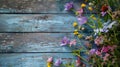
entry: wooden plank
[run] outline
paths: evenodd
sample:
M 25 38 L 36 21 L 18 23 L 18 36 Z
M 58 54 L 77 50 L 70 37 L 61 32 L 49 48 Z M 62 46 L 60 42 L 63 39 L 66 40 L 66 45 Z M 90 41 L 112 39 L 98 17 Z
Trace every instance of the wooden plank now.
M 60 58 L 62 59 L 63 63 L 64 64 L 68 62 L 75 62 L 75 57 L 70 53 L 20 53 L 22 54 L 16 53 L 12 53 L 14 54 L 0 54 L 0 67 L 46 67 L 46 65 L 47 61 L 46 63 L 47 58 L 51 57 L 51 55 L 54 59 L 54 63 L 55 61 L 56 60 Z
M 61 42 L 61 40 L 62 40 L 64 36 L 66 36 L 71 40 L 75 39 L 74 38 L 74 37 L 73 33 L 0 33 L 0 50 L 1 54 L 3 52 L 14 52 L 12 53 L 17 52 L 72 52 L 72 49 L 71 48 L 67 46 L 65 47 L 66 46 L 62 47 L 60 46 Z M 82 45 L 84 45 L 85 41 L 86 40 L 81 40 Z
M 73 25 L 72 27 L 73 22 L 77 21 L 77 19 L 74 15 L 68 14 L 34 14 L 36 15 L 28 14 L 30 15 L 26 14 L 0 14 L 0 32 L 73 32 L 74 28 Z M 91 31 L 88 27 L 88 26 L 85 25 L 87 31 L 85 32 L 87 33 Z
M 66 36 L 71 39 L 74 39 L 74 35 L 71 33 L 0 33 L 0 52 L 71 52 L 72 50 L 68 47 L 62 47 L 60 46 L 62 38 L 65 36 Z
M 77 18 L 75 16 L 67 14 L 38 14 L 40 15 L 36 14 L 35 15 L 29 14 L 31 15 L 25 14 L 0 14 L 0 32 L 72 32 L 74 28 L 72 27 L 72 23 L 75 21 L 77 21 Z
M 66 13 L 68 12 L 64 11 L 64 7 L 65 3 L 72 1 L 75 1 L 77 3 L 84 1 L 85 0 L 80 0 L 79 2 L 76 0 L 61 0 L 63 1 L 59 0 L 0 0 L 0 13 Z

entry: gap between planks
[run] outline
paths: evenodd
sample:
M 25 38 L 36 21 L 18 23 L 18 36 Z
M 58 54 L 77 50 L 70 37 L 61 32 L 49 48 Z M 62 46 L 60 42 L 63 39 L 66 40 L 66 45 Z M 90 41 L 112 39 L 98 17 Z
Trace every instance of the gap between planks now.
M 25 53 L 29 53 L 27 54 L 32 53 L 74 53 L 72 52 L 0 52 L 0 54 L 16 54 L 19 53 L 17 54 Z

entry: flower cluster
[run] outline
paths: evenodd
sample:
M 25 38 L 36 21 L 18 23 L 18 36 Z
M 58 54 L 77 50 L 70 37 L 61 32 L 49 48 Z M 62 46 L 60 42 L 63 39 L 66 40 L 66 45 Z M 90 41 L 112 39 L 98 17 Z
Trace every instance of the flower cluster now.
M 74 28 L 73 35 L 76 37 L 73 39 L 69 39 L 69 38 L 65 36 L 62 40 L 60 46 L 67 46 L 71 48 L 72 48 L 73 51 L 72 52 L 77 58 L 75 62 L 75 63 L 68 64 L 68 66 L 63 65 L 61 59 L 56 60 L 54 63 L 53 58 L 53 57 L 48 58 L 47 63 L 47 67 L 67 67 L 103 67 L 119 67 L 120 65 L 120 56 L 119 58 L 120 52 L 120 32 L 120 0 L 84 0 L 84 2 L 82 1 L 84 3 L 80 3 L 79 9 L 75 8 L 76 6 L 74 2 L 69 2 L 65 4 L 65 8 L 64 10 L 68 11 L 72 11 L 76 15 L 77 21 L 73 22 L 73 26 Z M 85 56 L 87 57 L 84 57 Z
M 67 37 L 64 37 L 61 42 L 61 46 L 69 45 L 71 48 L 72 45 L 76 45 L 76 40 L 75 39 L 70 41 Z
M 54 64 L 53 63 L 53 57 L 49 57 L 51 58 L 48 58 L 47 63 L 47 67 L 60 66 L 62 65 L 62 62 L 60 58 L 56 60 Z
M 83 48 L 78 48 L 74 49 L 73 54 L 77 56 L 76 65 L 75 67 L 81 67 L 79 66 L 85 67 L 86 65 L 81 61 L 85 61 L 86 64 L 88 64 L 88 67 L 111 67 L 109 66 L 119 67 L 120 60 L 119 56 L 120 52 L 119 46 L 120 42 L 120 35 L 119 31 L 120 23 L 120 4 L 118 4 L 119 0 L 114 0 L 116 1 L 111 0 L 107 0 L 103 1 L 99 0 L 85 0 L 85 2 L 80 4 L 79 10 L 74 8 L 75 6 L 73 2 L 69 2 L 65 4 L 65 10 L 69 11 L 73 11 L 75 14 L 77 18 L 77 21 L 73 22 L 73 26 L 75 30 L 74 29 L 73 33 L 76 39 L 69 41 L 71 40 L 66 37 L 63 38 L 61 45 L 62 46 L 68 45 L 70 48 L 73 45 L 77 47 L 79 46 Z M 87 59 L 82 57 L 81 54 L 81 52 L 82 50 L 87 57 Z M 82 43 L 82 46 L 81 44 L 81 40 L 83 40 L 84 38 L 85 43 Z M 87 30 L 87 34 L 86 32 Z M 117 5 L 119 6 L 116 6 Z

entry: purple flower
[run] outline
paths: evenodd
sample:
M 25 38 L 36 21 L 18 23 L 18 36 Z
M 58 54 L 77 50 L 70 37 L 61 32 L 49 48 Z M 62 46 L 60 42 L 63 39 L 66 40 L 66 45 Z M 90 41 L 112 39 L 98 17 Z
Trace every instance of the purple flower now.
M 58 59 L 55 63 L 54 65 L 56 66 L 60 66 L 62 63 L 61 59 Z
M 62 44 L 59 45 L 63 46 L 66 45 L 70 43 L 70 40 L 66 37 L 65 36 L 62 40 Z
M 73 2 L 70 2 L 65 4 L 65 9 L 63 10 L 69 10 L 73 8 Z
M 106 12 L 101 12 L 102 16 L 105 16 Z
M 95 49 L 91 49 L 89 52 L 90 56 L 91 55 L 95 54 L 96 50 Z
M 78 15 L 78 21 L 80 25 L 82 25 L 86 23 L 87 23 L 87 18 L 85 17 L 79 17 Z

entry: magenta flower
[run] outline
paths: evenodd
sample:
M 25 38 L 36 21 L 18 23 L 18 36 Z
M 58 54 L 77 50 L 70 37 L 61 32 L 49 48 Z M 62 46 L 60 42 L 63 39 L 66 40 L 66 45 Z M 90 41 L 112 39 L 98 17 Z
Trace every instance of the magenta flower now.
M 75 39 L 71 41 L 70 42 L 70 46 L 75 45 L 76 45 L 76 40 Z
M 82 25 L 88 22 L 86 21 L 88 20 L 87 17 L 84 17 L 78 16 L 78 21 L 80 25 Z
M 91 55 L 95 54 L 96 50 L 95 49 L 91 49 L 89 52 L 90 56 Z
M 47 62 L 51 63 L 52 61 L 53 63 L 53 57 L 49 57 L 51 58 L 48 58 Z
M 114 45 L 112 46 L 103 46 L 101 52 L 103 52 L 114 51 L 114 49 L 118 46 Z
M 113 50 L 118 46 L 114 45 L 112 46 L 108 46 L 111 51 L 115 51 Z
M 73 2 L 70 2 L 65 4 L 65 9 L 63 10 L 67 10 L 67 11 L 73 8 Z
M 56 66 L 60 66 L 62 63 L 61 59 L 58 59 L 55 63 L 54 65 Z
M 62 40 L 62 44 L 60 44 L 60 46 L 64 46 L 69 44 L 70 42 L 70 40 L 66 37 L 65 36 Z
M 111 49 L 110 48 L 109 46 L 103 46 L 101 52 L 107 52 Z

